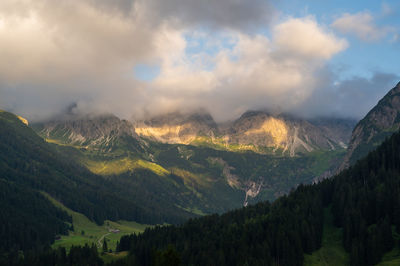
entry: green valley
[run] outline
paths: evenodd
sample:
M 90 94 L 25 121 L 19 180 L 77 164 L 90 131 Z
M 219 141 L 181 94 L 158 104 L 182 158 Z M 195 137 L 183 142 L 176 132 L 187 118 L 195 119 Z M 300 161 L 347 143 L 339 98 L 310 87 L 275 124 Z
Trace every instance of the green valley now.
M 102 249 L 103 239 L 105 237 L 108 243 L 108 248 L 114 251 L 121 236 L 136 233 L 142 233 L 146 228 L 150 228 L 150 225 L 139 224 L 131 221 L 115 221 L 105 220 L 103 225 L 99 225 L 90 220 L 84 215 L 74 211 L 66 207 L 61 203 L 46 193 L 42 193 L 57 207 L 67 212 L 71 216 L 72 220 L 73 230 L 69 231 L 68 235 L 61 235 L 59 240 L 57 238 L 52 246 L 53 248 L 64 247 L 68 249 L 72 246 L 82 245 L 86 244 L 90 245 L 95 244 L 100 250 Z

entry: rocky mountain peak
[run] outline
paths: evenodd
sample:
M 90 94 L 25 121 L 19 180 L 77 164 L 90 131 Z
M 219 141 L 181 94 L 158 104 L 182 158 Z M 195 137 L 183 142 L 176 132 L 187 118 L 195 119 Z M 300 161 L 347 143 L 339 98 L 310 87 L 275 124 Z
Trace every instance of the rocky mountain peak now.
M 328 150 L 332 150 L 345 147 L 347 142 L 343 136 L 339 137 L 332 131 L 344 131 L 340 135 L 345 135 L 349 136 L 352 128 L 350 121 L 346 127 L 346 122 L 340 123 L 337 120 L 335 124 L 327 119 L 324 123 L 316 123 L 286 114 L 272 115 L 267 112 L 252 111 L 246 113 L 234 122 L 230 131 L 231 135 L 229 137 L 230 142 L 245 145 L 255 145 L 261 147 L 272 148 L 275 152 L 279 151 L 283 154 L 289 154 L 291 157 L 300 152 L 306 153 L 311 151 L 323 149 Z
M 129 136 L 134 138 L 138 138 L 137 134 L 135 133 L 133 125 L 128 121 L 120 119 L 114 115 L 108 114 L 102 114 L 100 115 L 86 115 L 82 116 L 76 115 L 69 115 L 53 119 L 49 121 L 35 125 L 35 129 L 43 136 L 48 139 L 56 139 L 64 143 L 82 146 L 109 146 L 113 141 L 122 136 Z

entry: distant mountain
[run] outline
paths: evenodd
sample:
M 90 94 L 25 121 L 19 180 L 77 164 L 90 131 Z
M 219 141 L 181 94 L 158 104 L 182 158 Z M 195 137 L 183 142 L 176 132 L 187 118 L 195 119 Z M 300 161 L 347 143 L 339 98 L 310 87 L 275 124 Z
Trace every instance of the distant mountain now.
M 386 138 L 390 136 L 400 128 L 400 81 L 396 86 L 385 95 L 378 103 L 356 126 L 353 130 L 347 153 L 341 166 L 340 170 L 352 165 L 358 160 L 380 145 Z
M 80 164 L 79 160 L 85 157 L 82 150 L 69 147 L 65 145 L 55 145 L 45 141 L 15 115 L 0 110 L 0 179 L 12 185 L 22 186 L 26 190 L 37 192 L 44 191 L 65 205 L 73 210 L 84 214 L 91 220 L 101 225 L 105 219 L 116 220 L 122 219 L 131 220 L 143 223 L 163 223 L 168 221 L 172 223 L 179 222 L 195 215 L 177 207 L 170 201 L 165 200 L 165 194 L 159 194 L 146 190 L 147 185 L 144 177 L 148 177 L 154 180 L 158 176 L 145 169 L 138 171 L 137 176 L 142 177 L 141 188 L 133 185 L 125 178 L 106 179 Z M 171 181 L 161 181 L 159 185 L 174 192 Z M 95 159 L 99 152 L 91 154 Z M 188 200 L 185 197 L 182 201 Z
M 327 119 L 321 120 L 315 124 L 311 121 L 296 118 L 286 115 L 282 115 L 274 116 L 267 113 L 258 111 L 253 112 L 247 112 L 234 122 L 228 130 L 226 137 L 231 144 L 246 145 L 253 145 L 259 152 L 264 148 L 270 148 L 275 152 L 284 155 L 294 156 L 300 153 L 307 153 L 318 150 L 333 150 L 346 148 L 347 141 L 346 137 L 351 131 L 353 122 L 350 120 L 335 120 L 331 122 Z
M 104 114 L 102 115 L 67 115 L 42 123 L 35 124 L 34 127 L 39 134 L 47 139 L 57 140 L 59 144 L 65 144 L 107 151 L 111 151 L 126 143 L 120 143 L 125 138 L 138 141 L 138 135 L 136 134 L 132 124 L 125 120 L 120 119 L 114 115 L 108 114 Z
M 184 115 L 180 113 L 173 113 L 138 122 L 135 125 L 135 131 L 140 136 L 165 143 L 174 144 L 188 144 L 211 147 L 217 149 L 233 151 L 243 151 L 250 150 L 257 153 L 293 156 L 300 153 L 307 153 L 318 150 L 333 150 L 346 148 L 355 120 L 323 119 L 310 121 L 299 119 L 286 115 L 271 115 L 266 112 L 258 111 L 250 111 L 245 113 L 239 119 L 219 126 L 208 113 Z
M 129 180 L 131 187 L 142 187 L 142 191 L 151 194 L 159 190 L 158 197 L 164 197 L 164 202 L 195 214 L 219 212 L 260 200 L 273 200 L 302 183 L 311 183 L 328 175 L 337 165 L 344 152 L 343 136 L 351 130 L 345 126 L 348 121 L 331 123 L 326 119 L 320 128 L 304 120 L 281 116 L 272 116 L 264 112 L 248 112 L 236 121 L 222 125 L 216 123 L 208 113 L 203 111 L 189 114 L 173 113 L 155 117 L 142 121 L 131 122 L 120 119 L 112 115 L 84 116 L 67 115 L 51 121 L 33 125 L 38 134 L 51 143 L 77 148 L 79 152 L 70 157 L 94 173 L 114 179 Z M 150 172 L 145 179 L 138 178 L 143 170 Z M 167 191 L 165 182 L 175 185 Z M 333 128 L 342 133 L 336 138 Z M 331 133 L 330 137 L 325 136 Z

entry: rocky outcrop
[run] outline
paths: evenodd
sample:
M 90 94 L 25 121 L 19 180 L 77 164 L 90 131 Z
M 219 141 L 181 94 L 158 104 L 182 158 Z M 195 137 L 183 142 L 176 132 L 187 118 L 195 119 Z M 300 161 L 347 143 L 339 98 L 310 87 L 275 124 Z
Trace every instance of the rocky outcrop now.
M 51 121 L 34 125 L 36 131 L 46 139 L 53 139 L 65 144 L 90 147 L 112 148 L 120 138 L 128 136 L 137 139 L 138 137 L 134 130 L 133 125 L 128 121 L 119 119 L 119 118 L 113 115 L 86 115 L 84 116 L 68 116 L 51 120 Z
M 387 137 L 399 130 L 400 126 L 400 81 L 395 88 L 389 91 L 378 103 L 356 126 L 353 130 L 347 153 L 341 166 L 339 171 L 344 169 L 353 164 L 359 159 L 368 154 L 368 152 L 377 147 Z
M 243 180 L 237 175 L 231 173 L 235 168 L 231 166 L 221 158 L 213 158 L 209 157 L 210 161 L 217 164 L 221 165 L 223 168 L 223 174 L 226 179 L 226 181 L 230 187 L 241 190 L 245 192 L 245 198 L 242 206 L 247 206 L 249 202 L 249 198 L 256 198 L 264 187 L 263 186 L 263 177 L 261 177 L 257 180 Z
M 29 124 L 28 120 L 25 118 L 21 116 L 17 115 L 18 119 L 23 123 L 28 126 Z
M 286 115 L 273 116 L 265 112 L 255 111 L 244 113 L 238 120 L 233 123 L 227 135 L 230 143 L 234 143 L 244 145 L 254 145 L 260 147 L 268 147 L 276 151 L 293 156 L 298 153 L 305 153 L 317 150 L 333 150 L 344 147 L 347 142 L 344 138 L 339 138 L 335 136 L 334 130 L 339 131 L 346 131 L 340 134 L 345 135 L 351 133 L 351 127 L 346 127 L 337 121 L 336 124 L 341 125 L 341 129 L 333 123 L 328 123 L 328 119 L 324 119 L 325 123 L 314 124 L 310 121 L 296 118 Z M 352 124 L 348 120 L 342 123 Z
M 190 144 L 198 138 L 201 137 L 214 138 L 214 135 L 217 134 L 217 125 L 213 119 L 209 114 L 202 112 L 190 114 L 184 114 L 177 112 L 155 117 L 148 120 L 144 120 L 135 122 L 135 132 L 139 135 L 160 142 L 174 144 L 178 143 L 181 144 Z

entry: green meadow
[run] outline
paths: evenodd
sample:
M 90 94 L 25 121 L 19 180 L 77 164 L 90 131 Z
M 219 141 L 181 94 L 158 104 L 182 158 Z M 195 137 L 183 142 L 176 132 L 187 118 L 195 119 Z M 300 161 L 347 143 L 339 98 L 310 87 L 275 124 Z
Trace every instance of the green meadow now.
M 69 232 L 69 235 L 61 236 L 61 239 L 56 240 L 53 245 L 54 248 L 60 247 L 64 247 L 68 249 L 73 245 L 95 244 L 101 249 L 103 243 L 102 239 L 105 238 L 107 242 L 107 247 L 113 251 L 115 251 L 117 243 L 121 237 L 121 236 L 134 233 L 140 233 L 150 226 L 130 221 L 112 221 L 106 220 L 103 225 L 98 225 L 90 220 L 84 215 L 74 211 L 66 207 L 61 203 L 46 193 L 43 193 L 53 204 L 62 209 L 72 216 L 73 226 L 74 230 Z M 116 233 L 114 233 L 110 230 L 120 230 Z

